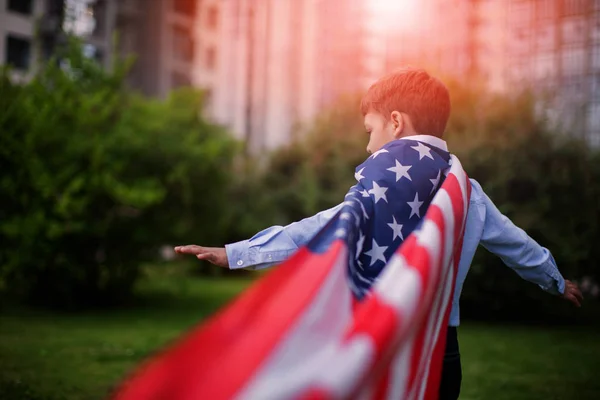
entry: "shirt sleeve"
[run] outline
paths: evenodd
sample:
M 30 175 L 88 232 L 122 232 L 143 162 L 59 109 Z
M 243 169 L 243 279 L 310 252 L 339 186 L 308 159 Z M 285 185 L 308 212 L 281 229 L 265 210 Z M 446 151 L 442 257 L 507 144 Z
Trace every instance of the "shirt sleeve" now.
M 280 263 L 290 257 L 294 252 L 307 243 L 341 210 L 344 204 L 340 204 L 335 207 L 321 212 L 313 216 L 285 226 L 273 226 L 258 233 L 249 239 L 234 243 L 225 246 L 230 269 L 239 269 L 244 268 L 257 270 L 267 268 Z
M 508 218 L 500 212 L 488 196 L 481 190 L 483 201 L 485 205 L 485 219 L 482 237 L 480 243 L 489 251 L 501 258 L 503 262 L 524 279 L 540 286 L 544 290 L 555 295 L 564 293 L 565 282 L 557 267 L 555 260 L 549 250 L 541 246 L 533 239 L 527 235 L 525 231 L 518 227 Z

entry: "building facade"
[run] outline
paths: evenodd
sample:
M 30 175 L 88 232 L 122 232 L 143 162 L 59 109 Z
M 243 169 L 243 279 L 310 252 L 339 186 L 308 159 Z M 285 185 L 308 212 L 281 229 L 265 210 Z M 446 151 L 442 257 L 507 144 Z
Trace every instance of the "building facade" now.
M 388 54 L 388 69 L 403 63 L 416 63 L 464 79 L 478 79 L 486 83 L 492 90 L 509 92 L 514 86 L 520 89 L 527 87 L 539 93 L 544 100 L 544 109 L 550 120 L 563 130 L 586 140 L 593 146 L 600 146 L 600 0 L 423 0 L 420 5 L 422 28 L 391 37 L 392 42 L 401 44 Z
M 14 79 L 19 80 L 24 80 L 30 77 L 35 68 L 37 61 L 38 52 L 36 50 L 36 19 L 45 13 L 46 7 L 45 0 L 0 0 L 0 65 L 8 64 L 12 65 L 14 73 Z
M 183 86 L 211 85 L 215 78 L 204 71 L 215 71 L 216 50 L 215 37 L 206 36 L 206 32 L 216 31 L 214 8 L 207 7 L 209 0 L 89 0 L 0 0 L 0 33 L 2 37 L 0 48 L 1 63 L 14 65 L 16 77 L 26 79 L 35 68 L 37 53 L 47 58 L 51 56 L 55 47 L 62 40 L 60 28 L 85 39 L 84 54 L 93 58 L 107 68 L 111 67 L 115 57 L 134 56 L 136 60 L 127 79 L 131 88 L 150 96 L 165 97 L 173 89 Z M 200 37 L 212 40 L 212 47 L 199 47 Z M 200 17 L 204 18 L 205 24 L 196 23 Z M 206 13 L 202 16 L 198 13 L 206 8 Z
M 510 35 L 508 42 L 507 61 L 511 68 L 507 70 L 507 81 L 511 84 L 526 83 L 542 93 L 548 92 L 551 99 L 549 111 L 556 123 L 567 132 L 585 139 L 594 146 L 600 146 L 600 1 L 589 0 L 512 0 L 508 4 L 508 28 Z
M 297 131 L 299 122 L 309 121 L 321 110 L 330 105 L 342 95 L 363 89 L 365 85 L 365 70 L 362 57 L 364 46 L 362 24 L 362 0 L 230 0 L 221 2 L 221 26 L 219 37 L 219 69 L 214 97 L 214 114 L 216 119 L 229 127 L 238 138 L 246 140 L 250 151 L 269 150 L 289 142 Z
M 96 23 L 92 32 L 85 40 L 97 50 L 98 60 L 108 68 L 112 63 L 114 55 L 135 57 L 135 61 L 128 79 L 130 86 L 146 95 L 160 97 L 166 97 L 171 90 L 183 86 L 192 86 L 195 82 L 194 70 L 195 66 L 197 37 L 196 21 L 200 0 L 154 0 L 150 2 L 142 0 L 91 0 L 91 5 Z

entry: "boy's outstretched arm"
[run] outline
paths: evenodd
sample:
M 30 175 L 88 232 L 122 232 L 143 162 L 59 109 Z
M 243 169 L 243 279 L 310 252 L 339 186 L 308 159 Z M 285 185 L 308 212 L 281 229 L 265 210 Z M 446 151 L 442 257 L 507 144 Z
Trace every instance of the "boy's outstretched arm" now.
M 500 212 L 491 200 L 484 192 L 476 181 L 471 180 L 473 186 L 481 195 L 481 200 L 484 206 L 485 222 L 480 243 L 489 251 L 501 258 L 505 264 L 513 269 L 524 279 L 537 284 L 544 290 L 553 294 L 558 295 L 579 307 L 584 298 L 576 284 L 564 279 L 557 267 L 555 260 L 549 250 L 541 246 L 523 230 L 515 225 L 511 220 Z
M 221 248 L 205 247 L 194 245 L 178 246 L 174 248 L 177 253 L 195 255 L 198 259 L 208 261 L 218 266 L 233 269 L 237 269 L 253 267 L 253 269 L 263 269 L 282 262 L 288 258 L 298 249 L 307 243 L 342 208 L 342 203 L 335 207 L 321 212 L 313 216 L 285 226 L 273 226 L 258 233 L 249 239 L 227 245 Z

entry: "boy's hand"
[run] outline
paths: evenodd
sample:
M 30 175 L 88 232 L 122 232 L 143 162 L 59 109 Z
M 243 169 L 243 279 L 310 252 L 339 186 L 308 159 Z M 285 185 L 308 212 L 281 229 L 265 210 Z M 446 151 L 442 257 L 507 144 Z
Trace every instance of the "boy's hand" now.
M 577 285 L 569 280 L 565 280 L 565 287 L 564 294 L 561 295 L 562 298 L 571 302 L 577 306 L 577 307 L 581 307 L 581 302 L 583 301 L 583 297 L 581 292 Z
M 229 264 L 225 248 L 202 247 L 195 245 L 187 245 L 185 246 L 178 246 L 174 248 L 175 252 L 181 254 L 188 254 L 195 255 L 199 259 L 208 261 L 217 266 L 227 268 Z

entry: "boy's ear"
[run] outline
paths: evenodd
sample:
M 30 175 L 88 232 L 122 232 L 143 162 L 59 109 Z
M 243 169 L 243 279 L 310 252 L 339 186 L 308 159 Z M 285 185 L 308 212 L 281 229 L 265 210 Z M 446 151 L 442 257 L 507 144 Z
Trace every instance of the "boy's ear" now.
M 405 126 L 405 122 L 403 116 L 400 112 L 394 110 L 391 114 L 391 121 L 393 125 L 394 130 L 393 133 L 394 137 L 397 139 L 401 136 Z

